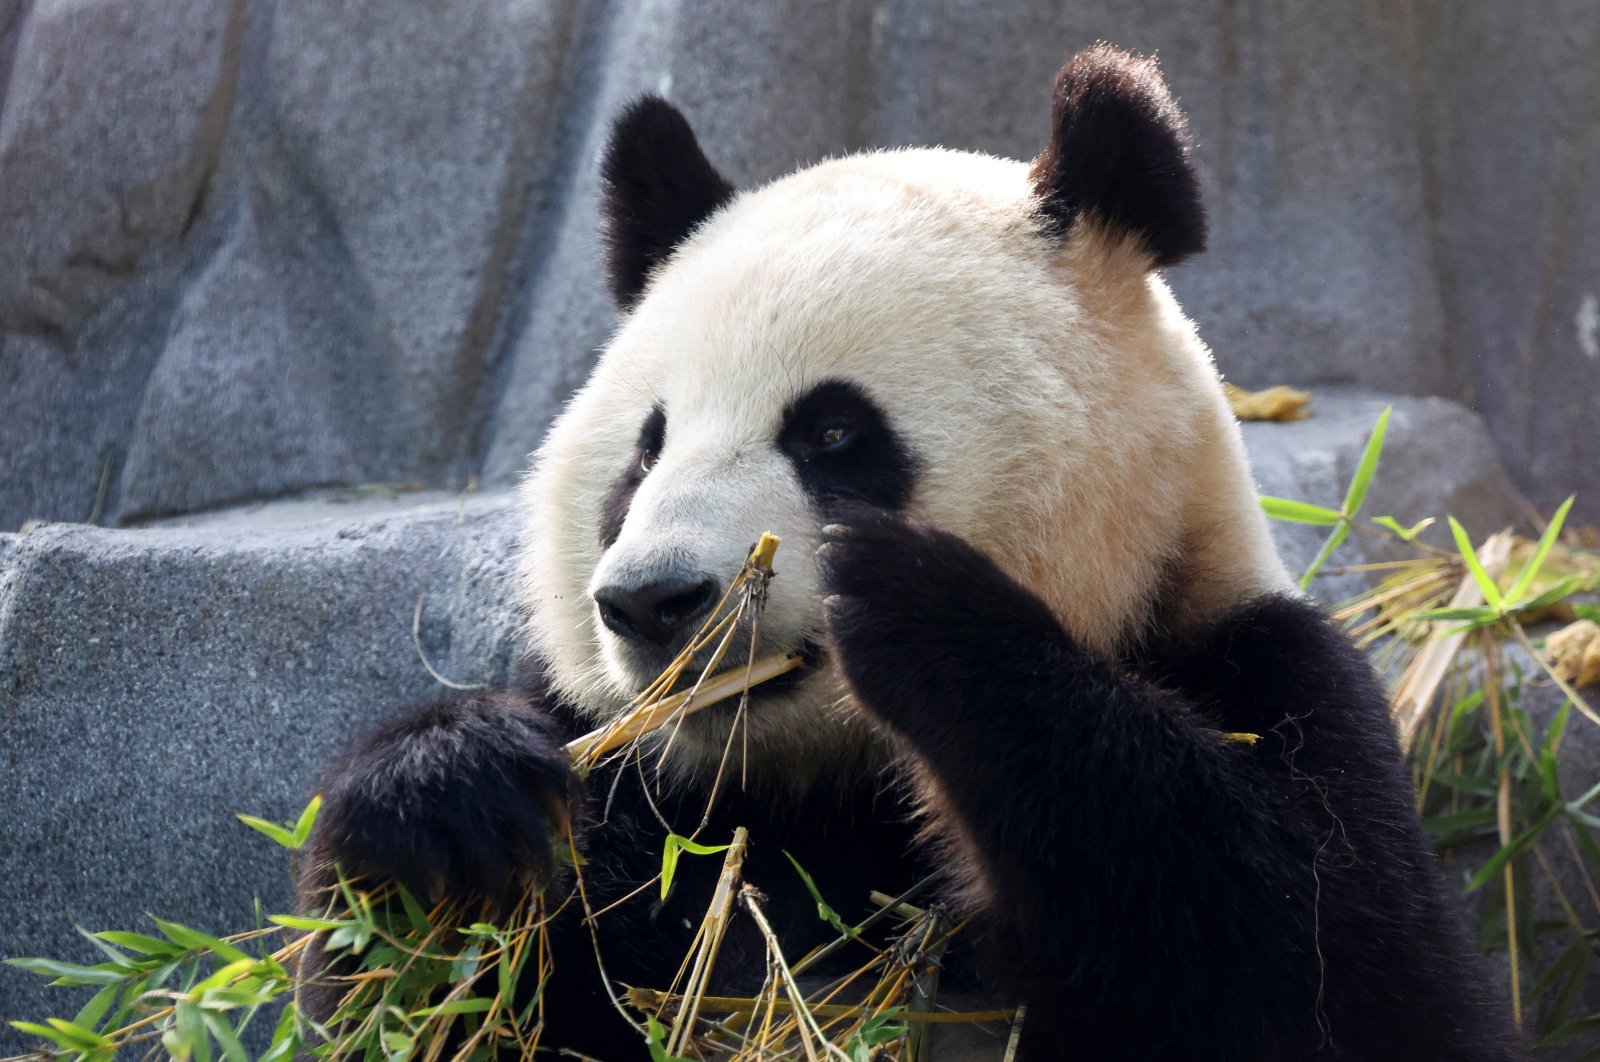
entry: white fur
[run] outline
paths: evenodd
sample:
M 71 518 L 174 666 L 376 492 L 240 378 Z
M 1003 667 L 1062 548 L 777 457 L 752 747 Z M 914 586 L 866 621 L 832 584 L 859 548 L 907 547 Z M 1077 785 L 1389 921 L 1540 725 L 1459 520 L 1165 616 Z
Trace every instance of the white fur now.
M 543 444 L 522 491 L 528 516 L 519 587 L 531 616 L 531 636 L 559 691 L 599 717 L 616 710 L 645 682 L 598 621 L 590 592 L 601 577 L 674 554 L 705 565 L 726 582 L 763 529 L 782 535 L 762 651 L 794 648 L 819 625 L 818 519 L 774 441 L 784 405 L 823 378 L 847 378 L 868 392 L 920 461 L 910 516 L 961 534 L 1038 592 L 1082 643 L 1106 655 L 1151 620 L 1176 628 L 1205 621 L 1235 603 L 1290 584 L 1270 542 L 1211 357 L 1166 287 L 1134 248 L 1103 233 L 1082 230 L 1064 244 L 1041 235 L 1024 164 L 945 150 L 906 150 L 829 161 L 741 196 L 690 238 L 657 274 Z M 862 741 L 826 670 L 784 698 L 759 705 L 749 731 L 753 758 L 837 760 Z M 668 413 L 665 451 L 638 491 L 618 542 L 603 555 L 596 526 L 605 492 L 632 460 L 641 424 L 657 402 Z M 676 744 L 690 763 L 720 752 L 721 730 Z

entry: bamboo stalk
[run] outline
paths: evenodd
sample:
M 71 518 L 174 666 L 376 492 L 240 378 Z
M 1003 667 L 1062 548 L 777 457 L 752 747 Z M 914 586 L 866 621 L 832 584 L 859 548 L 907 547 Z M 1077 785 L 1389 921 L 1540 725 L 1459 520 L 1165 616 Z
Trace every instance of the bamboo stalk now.
M 673 695 L 634 711 L 569 743 L 565 748 L 576 762 L 590 764 L 607 753 L 664 725 L 680 712 L 687 715 L 739 694 L 752 687 L 793 670 L 805 661 L 798 655 L 764 657 L 747 668 L 736 668 L 708 679 L 696 690 Z
M 963 1012 L 947 1011 L 907 1011 L 896 1015 L 896 1021 L 926 1024 L 955 1024 L 1010 1020 L 1016 1013 L 1014 1009 Z M 634 987 L 628 990 L 629 1002 L 640 1008 L 664 1014 L 674 1013 L 687 997 L 651 989 Z M 752 997 L 707 996 L 698 999 L 700 1013 L 722 1014 L 743 1013 L 766 1003 L 762 1000 Z M 808 1011 L 819 1017 L 841 1017 L 858 1015 L 862 1009 L 859 1004 L 807 1004 Z M 793 1005 L 789 1000 L 779 998 L 774 1009 L 792 1013 Z
M 697 947 L 693 966 L 685 987 L 684 997 L 690 1004 L 675 1015 L 666 1047 L 668 1054 L 682 1056 L 693 1033 L 706 986 L 709 982 L 733 908 L 747 849 L 748 835 L 746 828 L 741 826 L 736 829 L 704 920 L 697 936 Z
M 1434 621 L 1431 635 L 1403 674 L 1391 698 L 1391 710 L 1403 750 L 1408 752 L 1417 729 L 1458 652 L 1466 635 L 1466 631 L 1450 631 L 1451 621 Z M 1478 552 L 1480 561 L 1490 578 L 1497 578 L 1504 570 L 1509 560 L 1513 537 L 1509 530 L 1491 535 Z M 1466 573 L 1448 606 L 1454 608 L 1469 608 L 1484 604 L 1482 592 L 1470 573 Z

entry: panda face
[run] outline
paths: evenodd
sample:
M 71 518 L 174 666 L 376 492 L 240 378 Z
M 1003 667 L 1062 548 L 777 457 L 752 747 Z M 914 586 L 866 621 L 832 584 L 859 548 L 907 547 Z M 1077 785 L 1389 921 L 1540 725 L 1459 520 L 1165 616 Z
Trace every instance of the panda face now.
M 1090 224 L 1064 239 L 1042 220 L 1038 180 L 1024 164 L 945 150 L 899 150 L 827 162 L 735 198 L 707 190 L 708 215 L 643 241 L 646 251 L 670 241 L 671 252 L 612 280 L 629 311 L 587 383 L 553 426 L 526 482 L 521 589 L 530 614 L 530 637 L 561 694 L 598 719 L 616 712 L 655 677 L 729 583 L 762 531 L 782 537 L 756 653 L 808 651 L 813 667 L 755 696 L 737 750 L 787 772 L 812 764 L 852 768 L 879 748 L 846 703 L 825 656 L 816 550 L 832 504 L 860 499 L 962 535 L 1039 593 L 1084 645 L 1109 655 L 1150 620 L 1167 586 L 1189 563 L 1218 585 L 1174 598 L 1173 609 L 1199 611 L 1282 578 L 1242 466 L 1242 454 L 1209 358 L 1136 240 Z M 732 712 L 714 708 L 691 718 L 672 743 L 676 765 L 692 771 L 717 762 L 731 733 Z M 734 643 L 725 667 L 749 652 L 748 640 Z
M 770 747 L 789 760 L 795 747 L 849 729 L 827 661 L 818 657 L 822 613 L 815 553 L 831 505 L 855 500 L 937 522 L 981 541 L 1019 514 L 1002 500 L 1037 482 L 1039 445 L 1062 434 L 1034 418 L 1045 409 L 1053 423 L 1075 404 L 1058 375 L 1017 354 L 1030 345 L 1009 310 L 1047 299 L 1054 331 L 1062 300 L 1048 282 L 1049 248 L 1024 225 L 1026 181 L 1018 165 L 942 151 L 883 155 L 827 165 L 739 199 L 684 246 L 657 275 L 542 448 L 526 491 L 531 520 L 523 576 L 532 607 L 534 639 L 564 693 L 599 716 L 617 710 L 657 676 L 733 578 L 763 530 L 781 537 L 757 653 L 806 651 L 816 662 L 800 681 L 754 698 L 748 722 L 753 756 Z M 675 740 L 692 753 L 720 756 L 727 714 L 712 710 Z M 963 170 L 969 189 L 932 195 L 905 174 Z M 1010 202 L 976 218 L 967 199 L 998 184 Z M 999 268 L 1029 282 L 991 292 Z M 730 664 L 749 650 L 742 640 L 729 653 Z

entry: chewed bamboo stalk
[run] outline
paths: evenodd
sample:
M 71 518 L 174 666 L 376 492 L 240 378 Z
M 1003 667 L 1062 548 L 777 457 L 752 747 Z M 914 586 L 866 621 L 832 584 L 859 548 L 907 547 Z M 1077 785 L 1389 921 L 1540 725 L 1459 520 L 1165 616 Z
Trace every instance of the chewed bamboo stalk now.
M 763 658 L 746 667 L 737 667 L 705 680 L 699 688 L 670 696 L 650 704 L 642 705 L 614 721 L 570 742 L 566 748 L 576 763 L 591 765 L 610 752 L 671 722 L 681 713 L 687 715 L 739 694 L 748 689 L 793 670 L 805 662 L 799 655 L 775 655 Z
M 677 683 L 696 655 L 714 641 L 720 641 L 705 670 L 710 671 L 720 662 L 747 597 L 761 599 L 771 576 L 773 557 L 782 540 L 767 531 L 761 535 L 743 567 L 705 623 L 674 660 L 629 709 L 601 727 L 569 743 L 566 749 L 575 762 L 586 769 L 595 766 L 605 755 L 694 712 L 737 695 L 800 666 L 805 661 L 798 655 L 775 655 L 756 660 L 715 675 L 702 675 L 691 689 L 668 696 L 665 692 Z M 738 602 L 735 612 L 725 615 L 725 608 L 731 600 Z

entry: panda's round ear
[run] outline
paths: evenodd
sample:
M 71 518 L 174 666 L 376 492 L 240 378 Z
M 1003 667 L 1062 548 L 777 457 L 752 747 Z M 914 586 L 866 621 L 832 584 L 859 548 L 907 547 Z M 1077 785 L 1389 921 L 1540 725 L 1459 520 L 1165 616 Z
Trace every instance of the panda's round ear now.
M 629 104 L 615 120 L 601 165 L 604 219 L 609 281 L 613 296 L 622 307 L 630 306 L 641 294 L 650 275 L 694 229 L 733 197 L 735 189 L 708 161 L 688 121 L 676 107 L 657 96 L 646 95 Z
M 1030 177 L 1052 235 L 1063 236 L 1084 219 L 1102 225 L 1111 233 L 1133 236 L 1146 249 L 1155 268 L 1171 265 L 1206 248 L 1206 225 L 1198 179 L 1190 160 L 1187 126 L 1154 60 L 1124 52 L 1102 43 L 1076 55 L 1059 73 L 1054 87 L 1051 140 L 1032 165 Z

